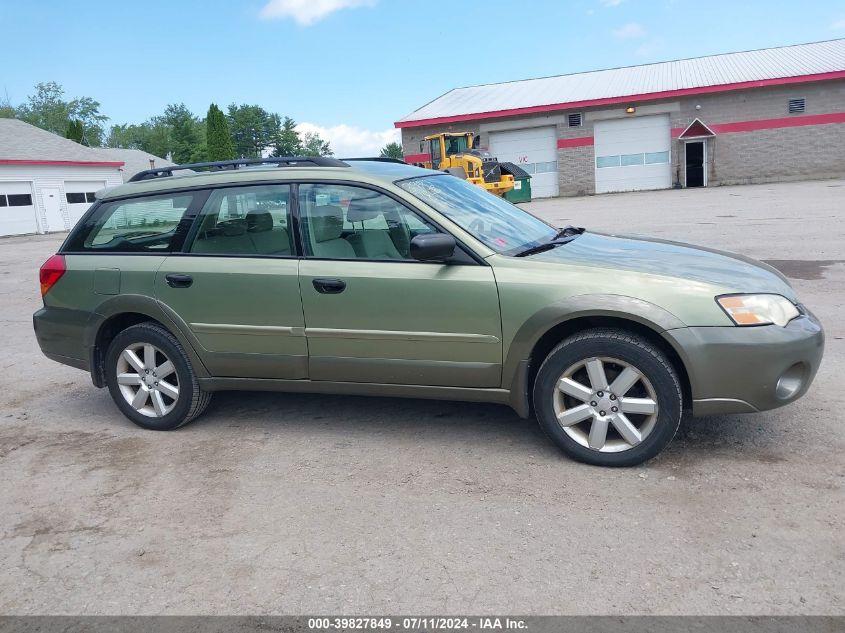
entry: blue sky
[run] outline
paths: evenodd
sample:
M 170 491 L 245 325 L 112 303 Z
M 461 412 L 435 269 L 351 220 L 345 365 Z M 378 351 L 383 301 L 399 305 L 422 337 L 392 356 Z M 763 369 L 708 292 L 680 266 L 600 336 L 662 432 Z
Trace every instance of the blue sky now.
M 686 0 L 486 0 L 474 2 L 430 0 L 271 0 L 109 2 L 94 0 L 79 2 L 0 0 L 3 52 L 0 62 L 0 99 L 5 93 L 15 105 L 25 99 L 36 82 L 55 80 L 64 86 L 67 96 L 93 96 L 112 123 L 139 122 L 162 111 L 167 102 L 184 102 L 197 114 L 205 113 L 209 103 L 255 103 L 293 118 L 329 137 L 339 154 L 370 151 L 397 136 L 392 122 L 454 87 L 637 64 L 679 58 L 845 37 L 845 4 L 842 0 L 713 2 Z

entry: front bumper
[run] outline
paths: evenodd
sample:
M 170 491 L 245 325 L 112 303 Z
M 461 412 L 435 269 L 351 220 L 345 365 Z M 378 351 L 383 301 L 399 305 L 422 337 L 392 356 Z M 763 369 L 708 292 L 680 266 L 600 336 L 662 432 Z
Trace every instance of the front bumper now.
M 754 327 L 692 327 L 669 330 L 665 332 L 681 356 L 689 376 L 692 395 L 692 412 L 695 416 L 762 411 L 786 405 L 800 398 L 811 385 L 822 359 L 824 348 L 824 331 L 818 320 L 809 312 L 781 327 L 773 325 Z

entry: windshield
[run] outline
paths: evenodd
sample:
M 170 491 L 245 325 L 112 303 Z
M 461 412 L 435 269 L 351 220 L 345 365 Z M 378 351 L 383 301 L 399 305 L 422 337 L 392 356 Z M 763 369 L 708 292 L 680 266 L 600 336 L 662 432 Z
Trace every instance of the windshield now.
M 555 238 L 557 230 L 507 201 L 461 179 L 450 175 L 419 177 L 395 183 L 438 211 L 496 252 L 507 255 L 512 255 Z

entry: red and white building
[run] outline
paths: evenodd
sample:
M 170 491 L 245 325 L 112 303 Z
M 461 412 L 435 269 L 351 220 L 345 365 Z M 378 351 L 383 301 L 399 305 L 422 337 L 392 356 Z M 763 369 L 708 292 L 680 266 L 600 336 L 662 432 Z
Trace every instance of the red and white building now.
M 532 175 L 533 197 L 836 177 L 845 176 L 845 39 L 494 84 L 453 89 L 395 123 L 402 131 L 403 150 L 409 163 L 426 160 L 419 143 L 425 135 L 445 131 L 469 131 L 481 136 L 481 143 L 501 160 L 517 163 Z
M 65 231 L 74 225 L 94 200 L 94 194 L 98 189 L 122 184 L 124 161 L 103 155 L 97 151 L 15 119 L 0 119 L 0 236 Z

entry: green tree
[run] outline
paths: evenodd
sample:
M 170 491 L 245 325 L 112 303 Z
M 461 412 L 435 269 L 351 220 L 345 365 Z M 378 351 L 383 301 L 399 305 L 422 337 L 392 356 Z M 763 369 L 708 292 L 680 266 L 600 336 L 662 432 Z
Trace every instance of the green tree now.
M 302 146 L 302 140 L 296 129 L 296 122 L 291 118 L 286 116 L 277 127 L 274 134 L 272 156 L 276 157 L 301 155 L 303 151 Z
M 7 95 L 0 102 L 0 118 L 16 118 L 17 114 L 16 109 L 12 105 Z
M 78 143 L 85 144 L 84 131 L 83 125 L 81 121 L 77 119 L 72 119 L 68 124 L 65 135 L 65 137 Z
M 16 117 L 31 124 L 59 135 L 64 135 L 71 120 L 77 119 L 82 122 L 84 138 L 90 146 L 101 146 L 104 134 L 103 125 L 109 118 L 99 112 L 100 103 L 89 97 L 80 97 L 67 102 L 64 97 L 64 89 L 57 82 L 44 82 L 36 85 L 34 94 L 29 96 L 26 103 L 16 108 Z
M 333 156 L 334 153 L 328 141 L 324 141 L 317 133 L 305 133 L 302 137 L 302 154 L 305 156 Z
M 205 135 L 204 124 L 194 116 L 184 103 L 178 104 L 169 104 L 161 117 L 156 117 L 152 120 L 158 124 L 163 124 L 170 127 L 172 147 L 171 152 L 173 161 L 177 163 L 187 163 L 197 156 L 202 140 Z
M 227 118 L 234 144 L 236 156 L 244 158 L 257 158 L 262 156 L 265 150 L 273 146 L 274 135 L 279 123 L 277 115 L 272 115 L 258 105 L 238 105 L 234 103 L 228 106 Z
M 391 158 L 403 160 L 404 156 L 403 150 L 401 144 L 397 142 L 391 142 L 384 146 L 381 150 L 379 156 L 385 158 Z
M 235 157 L 235 151 L 227 120 L 224 114 L 216 104 L 212 103 L 209 108 L 206 120 L 207 136 L 207 158 L 212 161 L 227 160 Z

